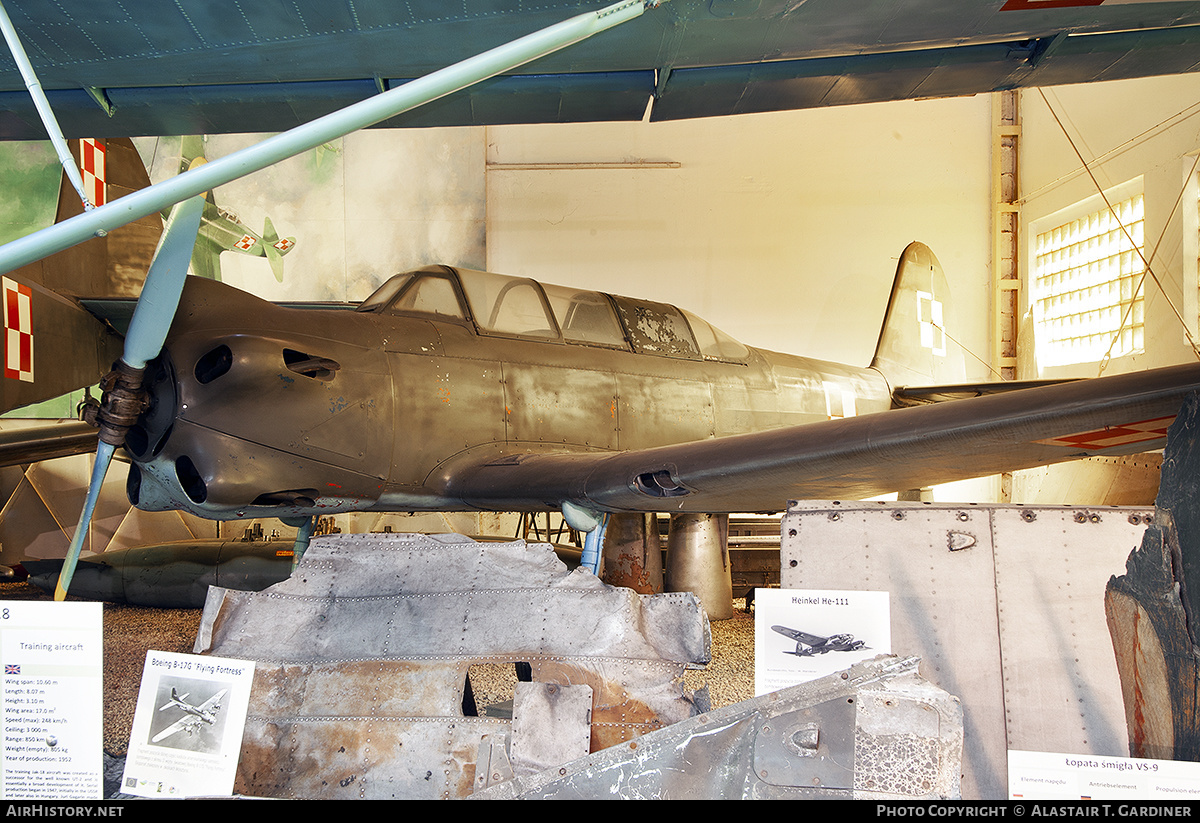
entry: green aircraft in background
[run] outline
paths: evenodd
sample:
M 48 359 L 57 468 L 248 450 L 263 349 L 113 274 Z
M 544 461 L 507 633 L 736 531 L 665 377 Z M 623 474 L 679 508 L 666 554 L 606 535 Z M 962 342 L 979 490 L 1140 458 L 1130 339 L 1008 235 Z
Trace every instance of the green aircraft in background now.
M 221 282 L 220 255 L 227 251 L 266 258 L 277 282 L 283 282 L 283 257 L 296 246 L 296 237 L 280 238 L 269 217 L 264 217 L 264 226 L 261 236 L 241 222 L 237 214 L 217 205 L 211 191 L 207 193 L 199 232 L 191 261 L 191 269 L 195 275 Z M 205 158 L 204 135 L 182 137 L 180 172 L 186 171 L 195 158 Z

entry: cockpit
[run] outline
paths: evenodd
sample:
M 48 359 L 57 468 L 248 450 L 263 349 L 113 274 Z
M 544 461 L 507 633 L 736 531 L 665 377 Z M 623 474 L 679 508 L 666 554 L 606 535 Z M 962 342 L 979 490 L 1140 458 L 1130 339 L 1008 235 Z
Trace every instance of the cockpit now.
M 360 312 L 432 316 L 471 325 L 479 334 L 626 350 L 680 359 L 744 362 L 750 353 L 744 345 L 692 314 L 667 304 L 539 283 L 531 279 L 443 266 L 431 266 L 393 276 L 356 308 Z

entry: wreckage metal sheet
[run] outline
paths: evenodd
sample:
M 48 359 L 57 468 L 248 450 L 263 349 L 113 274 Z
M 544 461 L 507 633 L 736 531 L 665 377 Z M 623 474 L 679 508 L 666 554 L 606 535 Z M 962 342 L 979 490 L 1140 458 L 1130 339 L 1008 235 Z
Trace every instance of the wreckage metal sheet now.
M 1006 798 L 1007 748 L 1127 756 L 1121 694 L 1103 610 L 1104 585 L 1110 575 L 1119 573 L 1153 511 L 1144 508 L 1031 506 L 809 501 L 792 504 L 783 521 L 781 584 L 784 588 L 878 590 L 891 592 L 893 652 L 921 656 L 924 675 L 962 700 L 967 734 L 963 768 L 963 794 L 969 798 Z
M 564 704 L 563 728 L 576 739 L 580 721 L 593 751 L 688 718 L 696 711 L 691 696 L 682 689 L 682 672 L 686 666 L 708 663 L 711 648 L 707 621 L 694 596 L 686 594 L 644 596 L 607 586 L 583 570 L 569 573 L 546 544 L 479 543 L 454 535 L 341 535 L 315 540 L 293 577 L 261 593 L 211 589 L 195 651 L 258 661 L 236 790 L 259 796 L 318 798 L 460 798 L 472 792 L 483 739 L 520 730 L 520 722 L 463 716 L 463 692 L 471 664 L 528 661 L 536 682 L 591 687 L 593 695 L 585 713 L 577 701 Z
M 833 675 L 702 714 L 635 740 L 527 777 L 518 777 L 476 793 L 478 799 L 931 799 L 959 797 L 963 738 L 962 711 L 957 699 L 918 676 L 917 660 L 882 656 Z
M 1152 521 L 1152 509 L 1107 507 L 1081 508 L 997 508 L 991 515 L 996 546 L 996 578 L 1004 672 L 1008 743 L 1010 749 L 1129 756 L 1129 744 L 1118 672 L 1104 607 L 1105 588 L 1110 578 L 1123 572 L 1130 553 L 1140 544 L 1147 525 Z

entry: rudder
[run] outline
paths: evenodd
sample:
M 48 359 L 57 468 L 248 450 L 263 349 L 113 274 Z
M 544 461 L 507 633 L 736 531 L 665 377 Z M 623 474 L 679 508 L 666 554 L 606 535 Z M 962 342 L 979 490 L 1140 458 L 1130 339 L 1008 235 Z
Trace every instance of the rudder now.
M 882 328 L 871 367 L 881 372 L 891 387 L 962 383 L 967 378 L 962 349 L 946 333 L 946 328 L 953 328 L 949 287 L 941 265 L 931 250 L 922 243 L 913 242 L 904 250 L 899 262 Z

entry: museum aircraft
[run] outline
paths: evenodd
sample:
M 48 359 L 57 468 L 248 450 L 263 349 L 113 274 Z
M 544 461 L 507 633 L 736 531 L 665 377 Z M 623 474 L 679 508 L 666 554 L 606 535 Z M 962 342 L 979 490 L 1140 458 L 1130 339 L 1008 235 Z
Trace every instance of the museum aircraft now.
M 172 686 L 170 700 L 159 708 L 159 712 L 175 708 L 184 711 L 184 716 L 154 736 L 150 742 L 158 743 L 182 731 L 191 736 L 204 727 L 214 725 L 221 708 L 221 702 L 228 690 L 223 689 L 200 705 L 193 705 L 185 701 L 189 694 L 178 695 L 176 688 Z
M 210 519 L 277 517 L 294 524 L 336 512 L 444 510 L 563 511 L 569 518 L 615 512 L 733 512 L 781 510 L 789 499 L 861 497 L 1087 456 L 1124 454 L 1160 448 L 1183 396 L 1200 387 L 1200 363 L 1032 388 L 1009 384 L 964 385 L 934 318 L 947 289 L 943 272 L 929 248 L 912 243 L 903 254 L 872 366 L 859 368 L 746 347 L 698 317 L 666 304 L 443 265 L 395 275 L 353 310 L 280 307 L 217 281 L 188 277 L 164 346 L 147 360 L 144 381 L 121 366 L 107 382 L 106 408 L 128 408 L 128 432 L 109 447 L 124 445 L 131 459 L 128 488 L 131 503 L 148 510 L 182 509 Z M 929 395 L 966 398 L 926 404 Z M 200 200 L 188 231 L 198 229 Z
M 348 511 L 472 510 L 531 511 L 576 507 L 595 512 L 717 512 L 781 510 L 789 498 L 862 497 L 1095 454 L 1121 454 L 1159 448 L 1182 395 L 1200 385 L 1200 364 L 897 409 L 922 394 L 898 387 L 953 383 L 962 371 L 930 319 L 947 287 L 940 265 L 927 247 L 913 243 L 902 255 L 885 324 L 871 368 L 858 368 L 746 347 L 693 314 L 662 303 L 440 265 L 394 276 L 353 311 L 281 307 L 217 282 L 189 277 L 163 351 L 147 369 L 148 406 L 128 431 L 130 501 L 144 510 L 182 509 L 207 518 L 304 517 Z M 958 386 L 961 395 L 1003 390 L 1012 385 Z
M 944 276 L 931 251 L 916 243 L 903 254 L 874 362 L 865 369 L 752 349 L 671 305 L 440 266 L 396 275 L 353 312 L 278 307 L 215 281 L 184 277 L 203 215 L 206 190 L 229 180 L 450 93 L 642 13 L 641 2 L 624 2 L 514 42 L 153 186 L 0 248 L 0 269 L 10 270 L 177 202 L 152 263 L 99 410 L 89 407 L 102 432 L 87 500 L 55 596 L 62 599 L 111 456 L 122 445 L 131 453 L 130 498 L 142 509 L 182 508 L 216 520 L 273 515 L 297 524 L 338 511 L 557 510 L 595 536 L 609 512 L 715 512 L 780 510 L 789 498 L 870 495 L 1096 454 L 1120 454 L 1159 448 L 1183 395 L 1200 386 L 1200 364 L 995 394 L 996 387 L 954 385 L 938 316 L 945 299 Z M 13 286 L 19 353 L 34 300 Z M 926 404 L 930 383 L 940 396 L 971 395 L 953 403 Z M 1070 47 L 1047 42 L 1042 54 Z
M 772 630 L 796 642 L 795 650 L 784 652 L 801 657 L 827 653 L 831 651 L 851 652 L 866 648 L 865 641 L 855 639 L 853 634 L 843 633 L 825 637 L 811 634 L 779 625 L 772 625 Z

